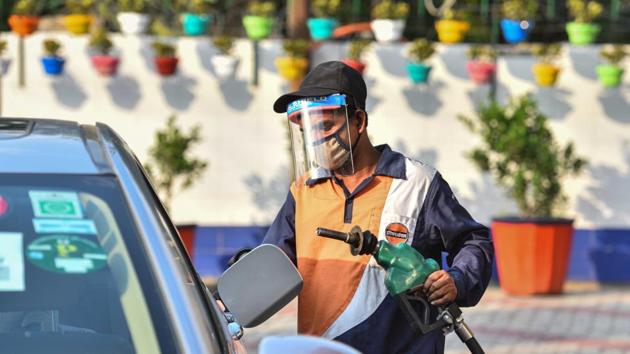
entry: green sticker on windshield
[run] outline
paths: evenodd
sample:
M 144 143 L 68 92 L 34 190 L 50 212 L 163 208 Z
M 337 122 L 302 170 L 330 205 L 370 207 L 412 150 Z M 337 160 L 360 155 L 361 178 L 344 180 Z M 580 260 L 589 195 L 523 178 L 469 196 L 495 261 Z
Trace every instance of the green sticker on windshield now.
M 40 218 L 67 218 L 80 219 L 83 217 L 78 195 L 77 193 L 71 192 L 43 191 L 29 191 L 29 195 L 32 205 L 35 217 Z
M 93 272 L 102 268 L 106 265 L 107 257 L 101 246 L 94 242 L 77 236 L 57 235 L 39 238 L 32 242 L 27 249 L 27 257 L 31 263 L 45 270 L 60 273 L 74 273 L 81 274 Z

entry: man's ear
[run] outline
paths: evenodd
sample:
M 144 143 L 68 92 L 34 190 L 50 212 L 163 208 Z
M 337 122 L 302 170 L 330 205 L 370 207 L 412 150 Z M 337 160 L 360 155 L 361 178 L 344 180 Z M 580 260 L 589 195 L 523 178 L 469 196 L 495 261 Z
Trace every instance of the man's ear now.
M 357 110 L 356 112 L 355 110 L 355 117 L 357 121 L 357 128 L 359 132 L 360 133 L 361 133 L 366 130 L 367 124 L 367 113 L 361 110 Z

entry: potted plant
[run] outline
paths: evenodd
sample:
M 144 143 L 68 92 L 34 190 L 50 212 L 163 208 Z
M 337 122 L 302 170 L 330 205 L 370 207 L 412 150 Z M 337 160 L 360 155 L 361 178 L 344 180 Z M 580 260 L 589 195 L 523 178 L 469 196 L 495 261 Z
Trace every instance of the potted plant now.
M 566 198 L 562 189 L 564 178 L 581 172 L 586 163 L 584 159 L 577 157 L 572 143 L 562 146 L 557 143 L 547 123 L 548 119 L 538 108 L 536 102 L 528 95 L 514 99 L 506 106 L 493 101 L 480 107 L 475 119 L 459 116 L 460 120 L 474 133 L 481 137 L 482 146 L 474 149 L 468 156 L 481 171 L 492 174 L 495 180 L 515 201 L 520 212 L 519 216 L 495 218 L 492 223 L 492 233 L 501 288 L 508 293 L 519 295 L 561 293 L 567 270 L 573 231 L 572 220 L 557 217 Z
M 211 57 L 211 62 L 214 72 L 219 79 L 227 79 L 233 77 L 239 59 L 231 55 L 232 47 L 233 49 L 234 40 L 232 37 L 224 35 L 225 36 L 216 36 L 211 39 L 214 46 L 219 52 Z
M 569 41 L 571 44 L 580 45 L 589 44 L 594 42 L 600 30 L 600 26 L 592 22 L 601 14 L 603 7 L 599 2 L 591 0 L 567 0 L 567 6 L 570 16 L 575 20 L 566 24 L 566 29 Z
M 470 77 L 476 84 L 485 84 L 491 81 L 492 77 L 496 72 L 496 63 L 497 51 L 490 45 L 472 45 L 468 51 L 469 60 L 466 65 L 467 70 Z
M 92 35 L 89 42 L 89 47 L 96 53 L 91 56 L 92 64 L 99 75 L 107 77 L 114 76 L 117 72 L 118 67 L 120 60 L 118 56 L 111 55 L 111 51 L 113 47 L 113 44 L 109 37 L 108 31 L 104 28 L 100 27 Z
M 209 0 L 184 0 L 185 5 L 184 7 L 186 12 L 182 16 L 182 21 L 183 31 L 186 35 L 193 36 L 197 36 L 205 34 L 207 32 L 210 22 L 210 17 L 208 14 L 211 7 Z
M 174 46 L 159 40 L 157 40 L 151 44 L 154 51 L 154 62 L 157 70 L 160 75 L 165 76 L 170 76 L 176 73 L 178 63 L 178 59 L 176 56 L 176 49 Z
M 78 35 L 89 33 L 89 28 L 92 21 L 91 15 L 89 14 L 94 5 L 94 0 L 68 0 L 66 3 L 66 8 L 70 11 L 68 15 L 64 16 L 63 22 L 68 31 L 73 34 Z
M 286 56 L 282 57 L 278 57 L 275 61 L 276 66 L 281 76 L 288 81 L 292 83 L 299 82 L 305 75 L 309 65 L 308 54 L 310 48 L 310 44 L 307 40 L 299 39 L 287 39 L 283 41 L 283 48 Z
M 248 15 L 243 17 L 243 23 L 248 37 L 253 40 L 259 40 L 267 38 L 271 34 L 274 23 L 274 18 L 272 17 L 276 11 L 274 2 L 268 1 L 251 1 L 248 5 Z
M 60 75 L 63 71 L 65 59 L 58 54 L 61 48 L 61 45 L 59 41 L 52 39 L 47 39 L 43 41 L 43 47 L 45 55 L 41 59 L 44 70 L 46 74 L 54 76 Z
M 405 26 L 405 20 L 409 13 L 409 5 L 404 2 L 400 2 L 396 3 L 391 0 L 384 0 L 375 5 L 371 12 L 372 20 L 370 24 L 375 37 L 378 42 L 392 42 L 400 40 Z
M 555 61 L 559 56 L 561 52 L 561 48 L 559 44 L 552 43 L 554 44 L 538 44 L 532 47 L 532 53 L 538 58 L 538 62 L 533 67 L 533 71 L 536 83 L 540 86 L 547 87 L 554 86 L 561 69 L 558 65 L 554 64 Z
M 428 82 L 429 75 L 433 67 L 425 62 L 435 53 L 435 44 L 423 38 L 413 40 L 408 49 L 408 56 L 410 61 L 407 65 L 407 69 L 409 76 L 413 83 L 424 83 Z
M 331 38 L 335 29 L 337 26 L 337 21 L 335 17 L 339 9 L 341 2 L 340 0 L 313 0 L 311 3 L 311 10 L 314 16 L 313 18 L 309 18 L 307 22 L 311 37 L 314 40 L 323 40 Z
M 504 17 L 501 21 L 501 27 L 504 38 L 506 42 L 514 44 L 526 41 L 534 25 L 533 19 L 538 8 L 538 1 L 532 0 L 503 0 L 501 7 L 502 12 Z
M 469 13 L 462 9 L 457 9 L 447 8 L 442 14 L 440 20 L 436 21 L 435 26 L 439 41 L 445 44 L 455 44 L 463 41 L 466 34 L 470 29 L 471 25 L 468 19 Z
M 147 0 L 118 0 L 118 9 L 117 20 L 120 26 L 121 32 L 125 34 L 134 35 L 142 34 L 146 32 L 150 21 L 150 17 L 147 13 L 148 9 L 148 5 Z
M 4 40 L 0 40 L 0 76 L 5 76 L 8 71 L 11 61 L 11 59 L 4 57 L 4 55 L 6 51 L 7 46 L 7 42 Z
M 620 64 L 628 54 L 625 50 L 624 44 L 617 44 L 612 46 L 603 48 L 600 52 L 600 56 L 606 60 L 608 64 L 601 64 L 596 67 L 596 71 L 600 82 L 606 87 L 618 87 L 621 83 L 624 71 L 623 67 Z
M 12 14 L 8 19 L 9 26 L 13 32 L 22 37 L 29 35 L 36 31 L 39 23 L 39 16 L 37 15 L 39 10 L 39 4 L 38 0 L 18 0 L 13 7 Z
M 366 65 L 366 63 L 361 60 L 363 53 L 371 46 L 372 42 L 366 39 L 358 39 L 350 42 L 349 56 L 345 59 L 342 62 L 356 70 L 363 75 Z

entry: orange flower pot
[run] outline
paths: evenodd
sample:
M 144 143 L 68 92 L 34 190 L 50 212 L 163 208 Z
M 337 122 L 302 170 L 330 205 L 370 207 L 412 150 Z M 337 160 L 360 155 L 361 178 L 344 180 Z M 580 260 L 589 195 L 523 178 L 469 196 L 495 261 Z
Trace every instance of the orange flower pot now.
M 71 33 L 76 35 L 85 34 L 89 32 L 90 25 L 92 21 L 92 17 L 90 15 L 74 14 L 72 15 L 68 15 L 63 17 L 63 22 L 67 30 Z
M 15 15 L 11 15 L 8 20 L 9 25 L 12 31 L 18 35 L 24 37 L 29 35 L 36 31 L 38 26 L 39 20 L 39 16 L 29 16 Z
M 507 219 L 495 219 L 492 224 L 492 236 L 495 249 L 500 286 L 506 292 L 513 295 L 554 294 L 562 293 L 567 272 L 573 233 L 572 220 L 562 219 L 534 220 L 505 218 Z
M 354 69 L 360 73 L 363 74 L 364 71 L 366 67 L 366 64 L 360 61 L 355 60 L 346 58 L 348 59 L 343 59 L 342 62 L 347 65 Z

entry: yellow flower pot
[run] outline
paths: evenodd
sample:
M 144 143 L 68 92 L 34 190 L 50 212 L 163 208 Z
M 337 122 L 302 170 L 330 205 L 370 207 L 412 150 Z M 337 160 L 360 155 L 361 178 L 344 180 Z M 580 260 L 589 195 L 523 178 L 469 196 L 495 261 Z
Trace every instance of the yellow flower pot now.
M 280 57 L 275 60 L 275 64 L 277 68 L 279 73 L 282 77 L 288 81 L 292 82 L 301 80 L 305 76 L 309 63 L 307 58 Z
M 67 15 L 63 17 L 63 22 L 67 30 L 71 33 L 77 35 L 84 34 L 88 33 L 92 19 L 91 15 L 79 14 L 75 14 L 71 15 Z
M 533 71 L 535 78 L 536 83 L 540 86 L 547 87 L 554 86 L 557 80 L 561 68 L 555 65 L 544 63 L 538 63 L 533 66 Z
M 470 29 L 470 23 L 465 21 L 453 20 L 440 20 L 435 23 L 435 27 L 437 32 L 439 41 L 446 44 L 451 44 L 458 43 L 463 41 L 466 34 Z

